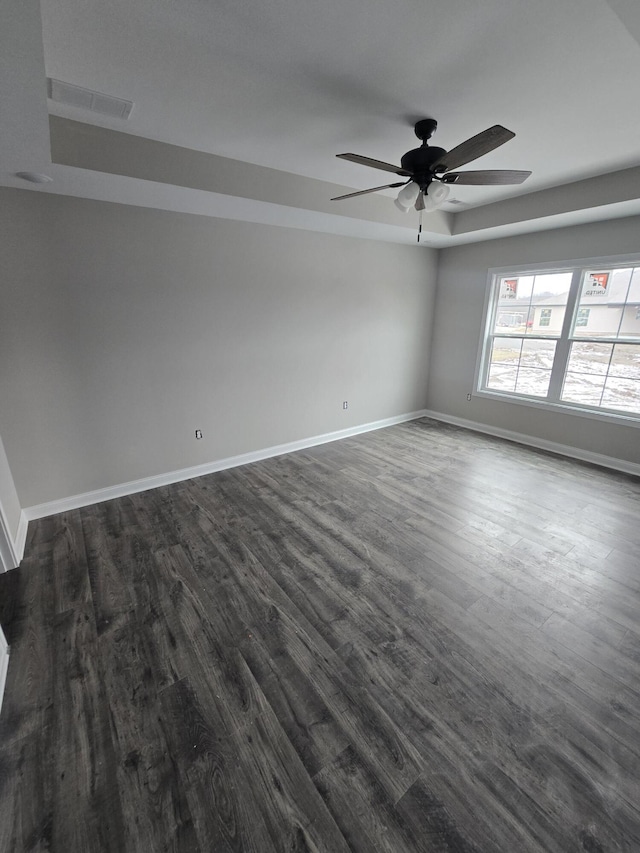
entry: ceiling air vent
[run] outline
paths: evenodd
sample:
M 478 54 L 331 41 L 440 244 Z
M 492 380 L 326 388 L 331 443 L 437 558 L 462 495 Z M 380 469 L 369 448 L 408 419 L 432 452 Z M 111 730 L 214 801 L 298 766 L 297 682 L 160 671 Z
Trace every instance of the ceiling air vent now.
M 133 107 L 133 102 L 101 93 L 51 78 L 47 78 L 48 88 L 48 97 L 53 101 L 102 114 L 113 118 L 128 119 Z

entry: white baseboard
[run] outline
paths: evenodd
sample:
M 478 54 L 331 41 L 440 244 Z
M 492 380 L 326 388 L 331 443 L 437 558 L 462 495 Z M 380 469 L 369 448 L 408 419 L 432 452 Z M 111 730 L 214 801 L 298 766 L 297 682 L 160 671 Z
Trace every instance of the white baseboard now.
M 26 520 L 29 521 L 163 486 L 289 453 L 420 418 L 428 414 L 421 410 L 357 426 L 234 456 L 187 468 L 124 483 L 28 507 L 23 510 Z
M 475 431 L 506 439 L 510 441 L 559 454 L 564 456 L 640 477 L 640 464 L 554 442 L 494 426 L 469 420 L 455 416 L 425 409 L 423 416 Z
M 1 713 L 2 703 L 8 670 L 9 656 L 9 648 L 1 628 L 0 629 L 0 711 Z
M 21 562 L 24 552 L 28 524 L 28 520 L 24 510 L 21 513 L 18 527 L 15 538 L 11 536 L 8 524 L 1 505 L 0 506 L 0 573 L 17 567 Z
M 24 554 L 28 527 L 28 519 L 24 510 L 22 509 L 14 545 L 18 564 L 20 563 Z
M 353 427 L 206 463 L 55 500 L 23 509 L 16 545 L 20 547 L 20 560 L 23 552 L 28 521 L 91 505 L 205 475 L 274 457 L 424 417 L 430 418 L 551 452 L 633 475 L 640 476 L 640 465 L 635 463 L 553 442 L 501 428 L 430 410 L 421 410 Z

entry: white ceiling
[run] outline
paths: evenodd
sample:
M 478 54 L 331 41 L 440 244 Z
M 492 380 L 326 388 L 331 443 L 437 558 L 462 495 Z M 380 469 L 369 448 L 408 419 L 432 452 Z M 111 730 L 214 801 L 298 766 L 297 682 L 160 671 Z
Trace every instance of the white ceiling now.
M 532 169 L 532 178 L 519 188 L 456 187 L 454 195 L 465 206 L 449 207 L 450 217 L 433 217 L 432 246 L 640 212 L 640 121 L 637 110 L 637 89 L 640 78 L 640 4 L 635 0 L 437 0 L 427 3 L 414 0 L 180 0 L 42 0 L 40 23 L 37 0 L 7 0 L 2 9 L 5 38 L 0 104 L 16 118 L 0 152 L 1 183 L 21 186 L 11 173 L 20 169 L 47 170 L 56 180 L 44 190 L 175 209 L 189 209 L 191 197 L 195 212 L 277 222 L 297 210 L 302 227 L 412 242 L 417 214 L 401 218 L 388 198 L 370 196 L 324 208 L 325 194 L 340 187 L 359 189 L 386 183 L 387 174 L 335 159 L 335 153 L 350 151 L 396 163 L 407 149 L 418 146 L 411 124 L 420 117 L 433 116 L 440 124 L 433 143 L 448 149 L 496 122 L 516 131 L 516 138 L 468 168 Z M 226 189 L 215 204 L 216 186 L 176 185 L 156 174 L 153 191 L 141 178 L 63 157 L 52 164 L 48 153 L 45 76 L 134 101 L 134 111 L 127 122 L 48 102 L 50 113 L 179 147 L 164 152 L 178 159 L 181 147 L 279 170 L 284 187 L 292 175 L 310 178 L 307 202 L 288 203 L 274 196 L 272 213 L 257 213 L 264 196 L 252 207 L 248 188 Z M 621 187 L 637 184 L 639 191 L 600 203 L 584 179 L 625 169 L 633 180 L 616 178 Z M 580 180 L 581 197 L 558 213 L 548 189 Z M 511 197 L 525 195 L 516 215 L 501 215 L 515 208 Z M 224 204 L 224 197 L 243 197 L 245 204 Z M 93 144 L 107 146 L 111 137 L 105 135 Z M 536 215 L 523 212 L 529 202 Z

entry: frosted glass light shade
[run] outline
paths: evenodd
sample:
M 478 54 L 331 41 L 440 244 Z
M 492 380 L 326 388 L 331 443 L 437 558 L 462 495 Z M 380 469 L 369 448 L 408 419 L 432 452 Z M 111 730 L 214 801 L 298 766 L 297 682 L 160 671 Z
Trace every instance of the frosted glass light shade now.
M 428 198 L 431 199 L 435 206 L 437 207 L 446 200 L 450 192 L 450 188 L 447 186 L 441 183 L 432 182 L 427 189 Z
M 394 203 L 398 209 L 406 213 L 414 205 L 419 193 L 419 188 L 418 184 L 412 181 L 404 186 L 399 192 L 397 197 Z

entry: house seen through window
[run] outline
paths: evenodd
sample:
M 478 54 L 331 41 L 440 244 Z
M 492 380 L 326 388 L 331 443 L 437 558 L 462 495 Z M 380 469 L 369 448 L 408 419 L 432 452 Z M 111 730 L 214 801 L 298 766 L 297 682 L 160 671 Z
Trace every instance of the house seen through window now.
M 495 276 L 493 281 L 478 391 L 607 412 L 640 416 L 640 257 L 636 263 L 623 266 L 581 267 L 534 272 L 517 272 Z

